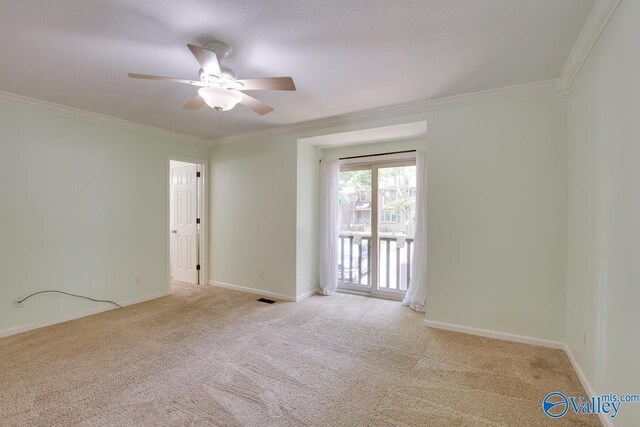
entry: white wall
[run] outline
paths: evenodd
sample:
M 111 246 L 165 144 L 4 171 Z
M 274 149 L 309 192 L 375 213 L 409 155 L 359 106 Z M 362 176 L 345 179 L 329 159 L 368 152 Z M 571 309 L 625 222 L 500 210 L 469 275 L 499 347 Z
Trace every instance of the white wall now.
M 0 102 L 0 183 L 0 331 L 40 322 L 45 322 L 95 307 L 95 303 L 60 295 L 39 295 L 25 302 L 23 308 L 13 309 L 12 298 L 45 289 L 58 289 L 104 299 L 122 301 L 165 292 L 167 266 L 166 233 L 167 153 L 208 159 L 209 150 L 199 146 L 122 128 L 104 122 L 50 111 L 36 107 L 21 106 Z M 143 285 L 134 285 L 134 276 L 143 275 Z
M 296 295 L 301 296 L 318 288 L 319 278 L 319 231 L 318 227 L 319 221 L 319 165 L 320 155 L 318 147 L 298 141 L 297 173 L 296 234 Z
M 567 189 L 566 100 L 552 95 L 521 98 L 434 112 L 428 117 L 427 156 L 428 203 L 428 274 L 427 319 L 551 340 L 563 341 L 566 276 Z
M 638 328 L 640 317 L 640 127 L 638 102 L 640 98 L 640 55 L 637 47 L 640 36 L 640 1 L 622 1 L 581 70 L 571 89 L 568 114 L 569 130 L 569 244 L 566 322 L 566 340 L 571 350 L 597 393 L 640 393 L 640 344 Z M 623 404 L 614 423 L 620 426 L 640 426 L 640 403 Z M 582 342 L 582 333 L 586 333 L 586 344 Z
M 232 143 L 215 147 L 211 155 L 211 281 L 265 291 L 290 297 L 296 297 L 296 211 L 297 147 L 295 142 L 286 139 L 273 138 L 262 140 Z M 260 278 L 260 269 L 264 269 L 264 278 Z

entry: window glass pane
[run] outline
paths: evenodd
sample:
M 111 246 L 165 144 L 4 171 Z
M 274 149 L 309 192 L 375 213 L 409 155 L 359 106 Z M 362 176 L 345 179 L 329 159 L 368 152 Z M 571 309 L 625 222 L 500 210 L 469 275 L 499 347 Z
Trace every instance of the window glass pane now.
M 372 174 L 371 170 L 359 170 L 355 171 L 344 171 L 340 172 L 339 192 L 340 214 L 340 235 L 338 251 L 339 259 L 338 279 L 340 284 L 344 284 L 360 286 L 370 286 L 369 275 L 371 235 L 371 208 L 372 204 L 371 181 Z
M 378 268 L 379 272 L 378 290 L 406 292 L 410 277 L 410 267 L 413 251 L 413 239 L 415 231 L 416 166 L 411 166 L 389 167 L 382 167 L 378 169 L 378 199 L 379 221 L 378 225 L 379 245 Z

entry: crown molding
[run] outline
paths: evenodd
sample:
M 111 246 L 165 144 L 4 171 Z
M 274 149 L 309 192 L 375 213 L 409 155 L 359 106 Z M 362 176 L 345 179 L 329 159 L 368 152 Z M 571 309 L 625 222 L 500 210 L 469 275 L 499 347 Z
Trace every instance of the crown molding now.
M 621 0 L 596 0 L 563 67 L 560 77 L 557 79 L 556 88 L 558 92 L 568 91 L 582 66 L 615 11 Z
M 204 146 L 210 147 L 211 143 L 206 139 L 160 128 L 129 121 L 106 115 L 66 106 L 46 101 L 6 92 L 0 90 L 0 101 L 11 104 L 42 108 L 51 111 L 82 118 L 94 120 L 114 125 L 118 127 L 136 131 L 156 136 L 169 138 L 184 142 L 193 143 Z
M 285 133 L 300 133 L 353 124 L 390 118 L 395 118 L 428 112 L 430 111 L 457 107 L 524 96 L 555 94 L 556 80 L 548 80 L 480 91 L 459 95 L 412 103 L 347 114 L 326 118 L 242 133 L 210 139 L 212 145 L 217 145 L 278 135 Z
M 216 145 L 267 137 L 288 133 L 303 133 L 328 128 L 384 119 L 401 117 L 424 113 L 435 110 L 451 108 L 524 96 L 557 94 L 557 80 L 547 80 L 542 81 L 510 86 L 406 104 L 347 114 L 287 125 L 274 127 L 215 138 L 209 140 L 190 135 L 125 120 L 114 117 L 7 92 L 0 91 L 0 101 L 12 104 L 43 108 L 47 110 L 108 123 L 123 128 L 209 147 Z

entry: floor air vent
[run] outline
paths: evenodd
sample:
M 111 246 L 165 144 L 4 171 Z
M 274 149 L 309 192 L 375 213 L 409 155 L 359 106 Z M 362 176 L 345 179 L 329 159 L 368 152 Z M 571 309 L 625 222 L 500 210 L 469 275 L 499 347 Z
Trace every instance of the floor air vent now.
M 269 304 L 274 304 L 276 301 L 264 298 L 261 298 L 256 301 L 261 302 Z

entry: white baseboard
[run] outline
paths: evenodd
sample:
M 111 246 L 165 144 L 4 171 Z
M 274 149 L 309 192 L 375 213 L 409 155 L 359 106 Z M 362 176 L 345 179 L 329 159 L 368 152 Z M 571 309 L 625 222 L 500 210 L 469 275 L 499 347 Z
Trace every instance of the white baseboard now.
M 587 397 L 596 396 L 595 392 L 589 381 L 574 356 L 568 344 L 564 344 L 564 350 L 585 391 L 587 393 Z M 604 414 L 600 413 L 599 418 L 604 427 L 613 427 L 612 419 Z
M 543 339 L 508 333 L 501 332 L 465 326 L 441 322 L 425 319 L 425 324 L 429 327 L 480 336 L 497 339 L 522 343 L 536 345 L 556 349 L 565 349 L 565 344 L 562 342 Z
M 284 301 L 292 302 L 296 302 L 296 297 L 294 297 L 278 293 L 256 289 L 217 281 L 210 280 L 209 285 L 243 292 Z
M 296 296 L 296 302 L 299 302 L 316 294 L 319 293 L 319 289 L 317 288 L 312 290 Z
M 32 330 L 88 316 L 115 309 L 118 308 L 111 304 L 103 305 L 105 304 L 89 309 L 63 315 L 47 320 L 35 322 L 6 329 L 0 331 L 0 338 L 5 337 Z M 142 297 L 125 300 L 117 303 L 123 307 L 147 301 L 168 295 L 168 292 L 161 292 Z
M 425 324 L 429 327 L 446 330 L 481 336 L 491 338 L 535 345 L 556 349 L 560 349 L 564 351 L 567 356 L 587 395 L 586 397 L 597 396 L 588 379 L 581 368 L 568 345 L 566 343 L 524 336 L 520 335 L 457 325 L 425 319 Z M 604 414 L 598 414 L 601 423 L 606 427 L 613 427 L 612 419 Z

